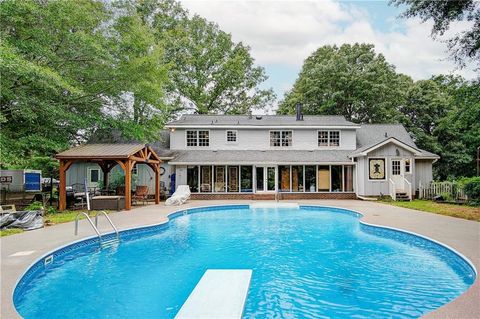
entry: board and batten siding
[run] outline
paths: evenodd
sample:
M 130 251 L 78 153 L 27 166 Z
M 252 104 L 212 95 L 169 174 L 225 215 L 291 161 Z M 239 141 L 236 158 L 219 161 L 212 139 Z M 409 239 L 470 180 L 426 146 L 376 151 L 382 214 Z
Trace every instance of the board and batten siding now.
M 89 168 L 100 169 L 100 180 L 104 180 L 103 172 L 100 168 L 100 166 L 94 163 L 82 162 L 74 162 L 68 170 L 66 176 L 66 183 L 68 187 L 74 184 L 81 184 L 76 188 L 81 191 L 84 180 L 87 176 L 87 172 Z M 137 164 L 137 170 L 136 185 L 141 185 L 148 186 L 150 195 L 155 193 L 155 176 L 153 170 L 148 165 L 142 164 Z M 174 167 L 163 162 L 161 165 L 165 170 L 165 174 L 160 177 L 160 181 L 169 189 L 170 181 L 170 176 L 174 171 Z M 122 169 L 118 166 L 113 167 L 109 174 L 110 181 L 115 174 L 124 174 Z M 132 184 L 132 190 L 136 189 L 133 182 Z
M 418 189 L 420 187 L 420 183 L 424 187 L 429 185 L 432 180 L 433 182 L 433 177 L 432 168 L 433 160 L 429 159 L 430 160 L 422 160 L 419 159 L 415 160 L 415 189 Z
M 282 147 L 270 147 L 270 136 L 269 132 L 277 129 L 235 129 L 234 127 L 231 129 L 209 129 L 210 135 L 210 147 L 186 147 L 186 129 L 176 129 L 170 136 L 170 147 L 172 150 L 199 149 L 206 150 L 210 149 L 221 150 L 261 150 L 282 149 Z M 284 149 L 307 150 L 330 149 L 327 147 L 319 147 L 317 129 L 281 129 L 284 130 L 289 130 L 293 131 L 293 142 L 291 147 L 284 147 Z M 337 150 L 356 150 L 356 131 L 353 129 L 342 129 L 340 133 L 340 146 L 330 148 Z M 227 143 L 226 138 L 226 130 L 232 130 L 237 131 L 237 142 L 233 143 Z
M 415 178 L 415 166 L 413 158 L 413 153 L 397 145 L 390 143 L 372 151 L 365 156 L 357 158 L 358 180 L 359 180 L 358 187 L 358 194 L 364 196 L 372 196 L 389 195 L 389 179 L 391 176 L 391 163 L 392 159 L 411 159 L 411 174 L 405 174 L 405 178 L 412 183 L 412 191 L 416 190 L 412 182 Z M 369 180 L 369 166 L 368 164 L 369 158 L 385 158 L 385 170 L 386 176 L 385 180 Z

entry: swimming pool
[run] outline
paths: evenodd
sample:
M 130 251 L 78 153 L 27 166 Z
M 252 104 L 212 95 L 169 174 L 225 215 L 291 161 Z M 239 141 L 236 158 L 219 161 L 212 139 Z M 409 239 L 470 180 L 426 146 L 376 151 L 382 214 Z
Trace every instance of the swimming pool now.
M 117 247 L 99 250 L 96 238 L 72 244 L 53 253 L 53 261 L 45 267 L 43 258 L 33 265 L 21 279 L 14 292 L 14 303 L 19 313 L 26 318 L 173 318 L 207 269 L 227 268 L 244 268 L 254 270 L 244 312 L 244 318 L 378 318 L 415 318 L 452 300 L 466 290 L 474 281 L 475 273 L 470 264 L 454 252 L 438 244 L 423 238 L 398 231 L 359 223 L 360 214 L 342 209 L 325 207 L 303 206 L 296 208 L 250 208 L 244 205 L 192 209 L 173 214 L 170 223 L 126 231 L 121 234 L 122 242 Z

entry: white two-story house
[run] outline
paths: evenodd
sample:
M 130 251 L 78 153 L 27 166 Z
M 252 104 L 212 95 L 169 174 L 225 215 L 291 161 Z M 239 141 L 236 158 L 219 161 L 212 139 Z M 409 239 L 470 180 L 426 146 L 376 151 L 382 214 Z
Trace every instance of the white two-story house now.
M 297 116 L 263 115 L 186 115 L 169 123 L 158 142 L 150 145 L 162 159 L 162 184 L 170 193 L 179 185 L 189 185 L 193 198 L 204 199 L 240 198 L 249 199 L 273 199 L 276 195 L 282 199 L 321 198 L 350 198 L 387 195 L 397 198 L 411 199 L 421 184 L 425 186 L 432 181 L 432 164 L 440 157 L 417 147 L 403 126 L 398 124 L 381 124 L 361 125 L 350 122 L 341 116 L 302 116 L 298 110 Z M 102 179 L 102 172 L 96 163 L 78 163 L 67 172 L 67 184 L 81 183 L 85 177 L 90 185 Z M 132 170 L 137 185 L 147 185 L 152 193 L 155 188 L 153 174 L 148 166 L 138 165 Z
M 174 154 L 168 163 L 175 174 L 175 185 L 189 184 L 194 198 L 274 198 L 277 192 L 282 199 L 319 198 L 355 198 L 359 196 L 374 196 L 387 195 L 411 198 L 421 184 L 426 185 L 432 180 L 432 164 L 439 156 L 417 148 L 403 125 L 362 125 L 351 123 L 341 116 L 303 116 L 298 112 L 296 116 L 266 115 L 262 116 L 186 115 L 166 126 L 170 131 L 170 152 Z

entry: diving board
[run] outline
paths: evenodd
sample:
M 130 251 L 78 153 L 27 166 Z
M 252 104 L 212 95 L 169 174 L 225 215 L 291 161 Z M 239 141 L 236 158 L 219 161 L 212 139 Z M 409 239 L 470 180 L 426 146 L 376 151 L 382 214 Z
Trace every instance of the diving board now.
M 242 317 L 244 307 L 249 287 L 252 274 L 252 270 L 248 269 L 208 269 L 204 274 L 177 314 L 175 319 L 238 319 Z

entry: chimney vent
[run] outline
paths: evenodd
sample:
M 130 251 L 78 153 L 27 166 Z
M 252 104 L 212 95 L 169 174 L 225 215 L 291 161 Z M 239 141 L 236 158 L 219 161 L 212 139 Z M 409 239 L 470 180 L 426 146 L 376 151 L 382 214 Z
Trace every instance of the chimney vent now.
M 302 107 L 303 106 L 299 103 L 297 104 L 296 105 L 296 121 L 303 121 L 303 115 L 301 111 Z

